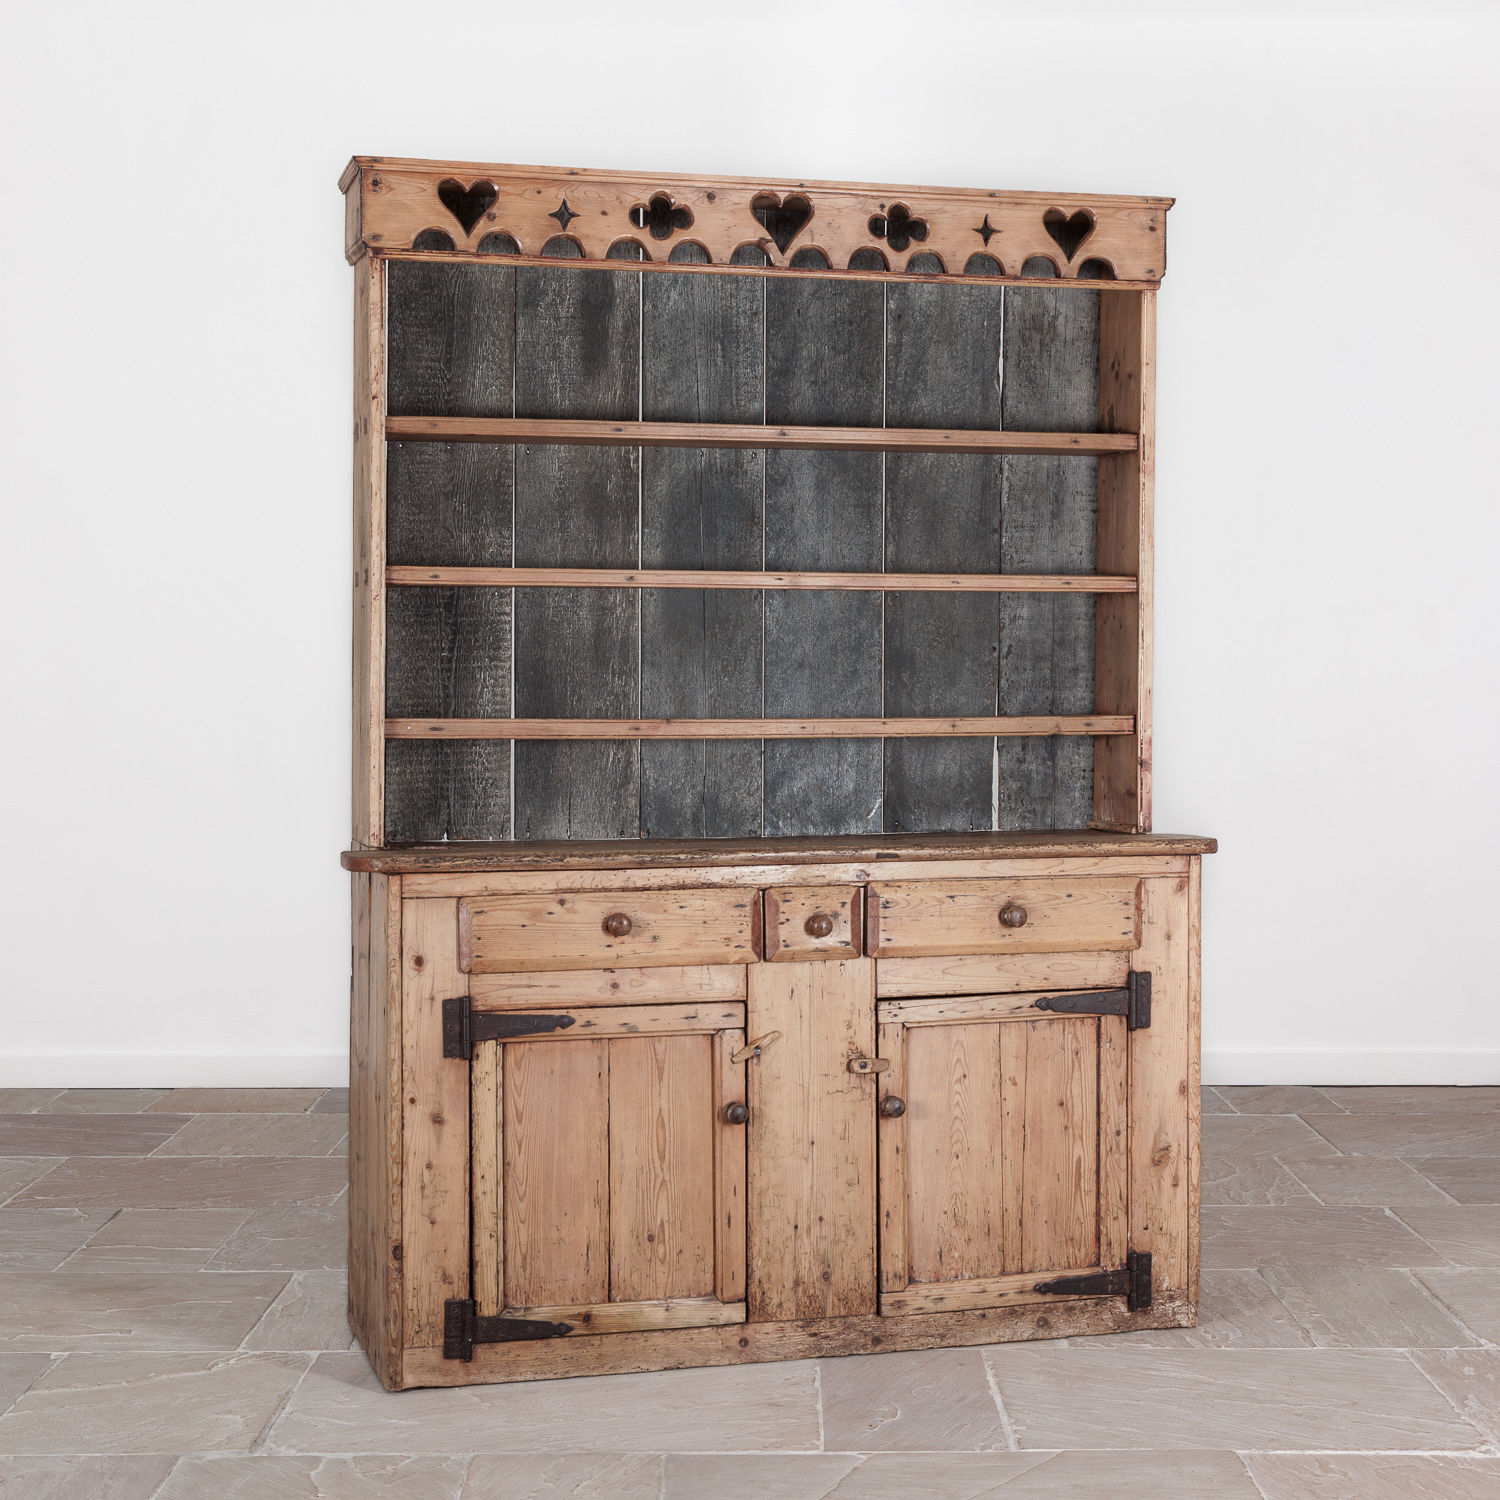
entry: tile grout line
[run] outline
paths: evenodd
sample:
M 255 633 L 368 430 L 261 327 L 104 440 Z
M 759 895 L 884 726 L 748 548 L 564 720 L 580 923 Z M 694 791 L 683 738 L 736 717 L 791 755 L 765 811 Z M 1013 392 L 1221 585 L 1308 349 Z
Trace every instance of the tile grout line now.
M 246 1452 L 248 1456 L 281 1456 L 268 1453 L 267 1445 L 270 1440 L 272 1430 L 302 1386 L 318 1358 L 318 1353 L 310 1353 L 302 1371 L 292 1386 L 278 1403 L 275 1409 L 248 1446 Z M 255 1358 L 258 1351 L 250 1355 Z M 273 1351 L 262 1351 L 269 1354 Z

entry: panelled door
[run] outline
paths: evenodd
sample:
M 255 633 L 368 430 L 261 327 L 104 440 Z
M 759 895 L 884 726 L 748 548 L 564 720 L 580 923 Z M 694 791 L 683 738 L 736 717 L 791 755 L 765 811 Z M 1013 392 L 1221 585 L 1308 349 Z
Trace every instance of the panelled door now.
M 556 1013 L 473 1013 L 471 1125 L 473 1234 L 473 1342 L 736 1323 L 745 1320 L 745 1122 L 744 1007 L 742 1003 L 604 1007 Z
M 878 1133 L 880 1312 L 894 1314 L 985 1308 L 1053 1296 L 1127 1292 L 1127 1021 L 1125 1015 L 1077 1013 L 1094 1003 L 1085 992 L 1061 997 L 1022 993 L 942 999 L 885 1000 L 878 1003 L 879 1053 L 892 1064 L 882 1080 Z M 1100 992 L 1099 1005 L 1110 1005 L 1121 992 Z

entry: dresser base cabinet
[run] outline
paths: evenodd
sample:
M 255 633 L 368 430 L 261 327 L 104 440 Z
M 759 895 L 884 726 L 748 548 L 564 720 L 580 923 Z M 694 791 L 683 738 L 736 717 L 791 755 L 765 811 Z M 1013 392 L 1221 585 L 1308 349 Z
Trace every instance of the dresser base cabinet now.
M 822 852 L 702 844 L 700 863 L 641 844 L 632 864 L 576 852 L 553 863 L 518 846 L 489 861 L 476 849 L 355 850 L 351 1123 L 350 1322 L 389 1389 L 881 1352 L 1191 1325 L 1197 1306 L 1199 868 L 1212 840 L 1130 835 L 1076 836 L 1078 854 L 989 835 L 944 846 Z

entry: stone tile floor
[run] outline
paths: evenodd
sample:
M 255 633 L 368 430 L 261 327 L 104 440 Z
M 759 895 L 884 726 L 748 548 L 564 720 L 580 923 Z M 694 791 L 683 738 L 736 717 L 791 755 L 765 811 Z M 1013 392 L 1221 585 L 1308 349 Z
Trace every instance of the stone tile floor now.
M 821 1500 L 964 1500 L 1109 1495 L 1111 1500 L 1500 1498 L 1500 1089 L 1266 1088 L 1205 1089 L 1203 1317 L 1200 1327 L 1101 1339 L 387 1395 L 350 1339 L 344 1314 L 345 1096 L 340 1090 L 0 1091 L 0 1495 L 6 1500 L 183 1500 L 399 1497 L 403 1500 Z

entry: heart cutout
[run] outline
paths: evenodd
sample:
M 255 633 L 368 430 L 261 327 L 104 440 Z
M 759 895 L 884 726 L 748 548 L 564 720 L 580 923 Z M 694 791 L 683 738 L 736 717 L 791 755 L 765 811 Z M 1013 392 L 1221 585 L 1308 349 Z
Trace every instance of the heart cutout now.
M 753 216 L 760 222 L 780 252 L 784 254 L 791 243 L 813 218 L 813 207 L 809 200 L 801 194 L 791 194 L 784 201 L 777 193 L 763 192 L 753 196 L 750 207 Z
M 441 181 L 437 189 L 440 200 L 461 225 L 467 236 L 496 201 L 498 194 L 494 184 L 482 180 L 471 184 L 466 190 L 459 180 L 449 178 Z
M 1063 251 L 1067 260 L 1071 262 L 1078 250 L 1093 232 L 1095 225 L 1094 215 L 1087 210 L 1077 210 L 1070 216 L 1060 209 L 1051 207 L 1044 214 L 1044 226 L 1051 237 Z

